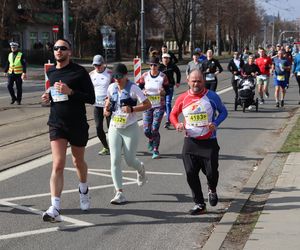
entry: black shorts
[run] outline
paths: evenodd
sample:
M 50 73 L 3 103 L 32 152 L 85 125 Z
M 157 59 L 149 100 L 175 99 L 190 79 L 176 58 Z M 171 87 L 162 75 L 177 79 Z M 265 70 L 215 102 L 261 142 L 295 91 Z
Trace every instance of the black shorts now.
M 72 127 L 56 128 L 58 127 L 49 126 L 49 133 L 50 141 L 53 141 L 59 139 L 66 139 L 70 144 L 71 145 L 81 147 L 85 147 L 87 144 L 89 135 L 88 133 L 89 125 L 87 124 L 86 126 L 77 128 Z

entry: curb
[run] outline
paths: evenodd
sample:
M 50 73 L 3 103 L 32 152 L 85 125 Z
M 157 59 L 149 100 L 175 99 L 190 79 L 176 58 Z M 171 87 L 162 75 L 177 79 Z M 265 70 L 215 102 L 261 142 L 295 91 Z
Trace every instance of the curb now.
M 204 245 L 202 249 L 205 250 L 220 249 L 227 235 L 231 229 L 242 209 L 259 182 L 270 165 L 274 159 L 277 153 L 283 145 L 287 137 L 291 131 L 297 120 L 300 115 L 300 108 L 297 109 L 291 120 L 287 122 L 285 127 L 283 131 L 279 137 L 274 142 L 274 146 L 271 151 L 267 152 L 267 156 L 263 160 L 256 170 L 251 176 L 248 180 L 244 187 L 241 189 L 239 193 L 235 195 L 236 200 L 233 200 L 228 209 L 220 221 L 217 225 Z

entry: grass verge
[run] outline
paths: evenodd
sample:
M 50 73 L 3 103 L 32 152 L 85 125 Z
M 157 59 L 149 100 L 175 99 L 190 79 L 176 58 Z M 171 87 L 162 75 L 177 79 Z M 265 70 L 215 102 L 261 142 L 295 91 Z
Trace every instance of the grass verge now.
M 300 152 L 300 116 L 292 130 L 289 134 L 282 148 L 281 147 L 281 152 L 283 153 Z

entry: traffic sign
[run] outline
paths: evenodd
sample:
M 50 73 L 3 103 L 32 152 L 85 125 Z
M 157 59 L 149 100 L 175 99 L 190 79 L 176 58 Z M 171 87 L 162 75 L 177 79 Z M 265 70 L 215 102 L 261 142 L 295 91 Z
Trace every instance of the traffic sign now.
M 58 33 L 59 31 L 59 26 L 58 25 L 54 25 L 52 28 L 52 30 L 54 33 Z

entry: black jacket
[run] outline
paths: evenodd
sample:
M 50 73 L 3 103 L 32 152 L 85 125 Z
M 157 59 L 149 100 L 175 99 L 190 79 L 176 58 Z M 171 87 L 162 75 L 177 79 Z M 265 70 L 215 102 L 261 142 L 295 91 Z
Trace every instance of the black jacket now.
M 242 60 L 240 60 L 240 69 L 238 69 L 238 68 L 234 62 L 234 59 L 232 58 L 229 63 L 227 67 L 228 71 L 230 71 L 233 75 L 234 70 L 235 71 L 239 72 L 235 75 L 239 75 L 242 73 L 240 72 L 244 65 L 244 61 Z
M 205 60 L 202 64 L 202 71 L 205 75 L 209 73 L 214 73 L 218 70 L 220 73 L 224 70 L 223 69 L 218 60 L 213 58 L 209 60 Z M 209 69 L 209 72 L 206 71 Z
M 163 72 L 167 77 L 169 81 L 169 86 L 172 87 L 176 84 L 175 83 L 180 83 L 181 79 L 181 73 L 179 69 L 176 64 L 170 63 L 166 66 L 164 64 L 160 64 L 159 67 L 159 71 Z M 175 81 L 174 76 L 174 72 L 176 75 L 176 82 Z

